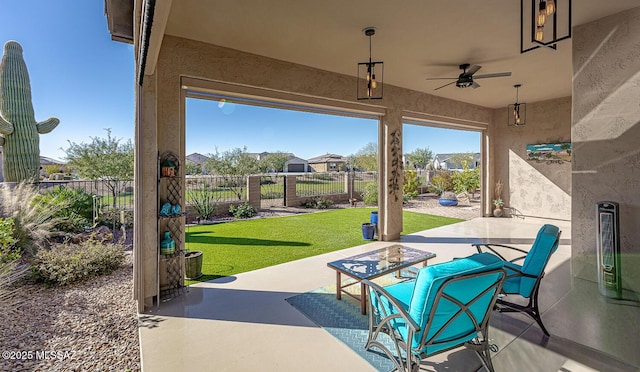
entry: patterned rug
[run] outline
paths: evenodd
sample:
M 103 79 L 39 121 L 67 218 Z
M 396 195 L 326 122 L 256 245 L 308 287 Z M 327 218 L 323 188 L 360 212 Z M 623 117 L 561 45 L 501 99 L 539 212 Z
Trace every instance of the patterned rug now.
M 349 296 L 343 295 L 340 301 L 336 300 L 335 284 L 285 299 L 289 303 L 317 325 L 342 342 L 367 361 L 378 371 L 390 371 L 395 369 L 393 362 L 383 353 L 378 349 L 374 348 L 368 351 L 364 348 L 368 334 L 368 315 L 361 315 L 359 302 Z M 374 281 L 384 285 L 397 281 L 392 274 Z M 350 292 L 359 294 L 359 285 L 348 287 Z M 386 346 L 392 348 L 391 344 Z

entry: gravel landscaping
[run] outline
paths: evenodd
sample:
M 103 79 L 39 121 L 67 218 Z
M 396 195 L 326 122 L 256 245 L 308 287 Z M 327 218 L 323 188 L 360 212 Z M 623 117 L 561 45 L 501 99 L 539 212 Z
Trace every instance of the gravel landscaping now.
M 28 284 L 20 287 L 20 295 L 24 301 L 13 313 L 3 317 L 0 327 L 2 357 L 0 365 L 2 371 L 140 371 L 140 358 L 136 308 L 133 298 L 132 261 L 129 253 L 125 265 L 110 275 L 92 278 L 88 280 L 71 286 L 46 288 L 41 284 Z

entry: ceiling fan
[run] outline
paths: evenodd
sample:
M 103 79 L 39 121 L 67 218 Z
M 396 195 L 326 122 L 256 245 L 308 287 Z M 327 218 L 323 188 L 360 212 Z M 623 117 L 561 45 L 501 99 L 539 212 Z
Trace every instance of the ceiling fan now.
M 445 79 L 448 80 L 452 79 L 456 80 L 434 89 L 437 90 L 445 87 L 455 83 L 458 88 L 463 88 L 471 87 L 475 89 L 481 86 L 473 80 L 475 79 L 488 78 L 511 76 L 511 72 L 507 72 L 488 74 L 472 76 L 483 66 L 475 65 L 470 68 L 470 64 L 462 64 L 458 66 L 463 72 L 458 77 L 438 78 L 427 78 L 427 80 L 441 80 Z

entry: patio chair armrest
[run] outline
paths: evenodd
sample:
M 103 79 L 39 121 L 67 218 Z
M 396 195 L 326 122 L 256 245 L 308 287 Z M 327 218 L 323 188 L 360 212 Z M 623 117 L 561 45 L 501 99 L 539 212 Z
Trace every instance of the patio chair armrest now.
M 392 296 L 381 286 L 375 283 L 368 280 L 362 280 L 362 282 L 366 287 L 370 287 L 375 291 L 377 296 L 386 298 L 397 310 L 397 313 L 392 314 L 391 317 L 396 317 L 399 315 L 405 322 L 407 326 L 411 328 L 414 333 L 419 332 L 421 328 L 411 317 L 400 303 Z M 370 314 L 374 314 L 371 312 L 373 309 L 373 302 L 370 297 L 368 303 Z M 366 294 L 370 293 L 366 289 Z
M 514 247 L 501 244 L 487 243 L 475 243 L 471 245 L 476 248 L 478 253 L 484 253 L 481 247 L 485 247 L 486 249 L 500 258 L 504 261 L 514 262 L 525 258 L 528 252 L 519 248 Z M 505 258 L 494 248 L 500 248 L 514 250 L 524 254 L 525 255 L 514 259 L 510 261 Z
M 518 277 L 525 277 L 529 278 L 536 279 L 539 277 L 537 276 L 532 274 L 526 273 L 519 269 L 509 266 L 507 267 L 506 267 L 508 271 L 512 271 L 516 273 L 514 274 L 508 274 L 506 278 L 509 279 L 509 278 Z M 541 277 L 544 276 L 544 271 L 541 275 Z

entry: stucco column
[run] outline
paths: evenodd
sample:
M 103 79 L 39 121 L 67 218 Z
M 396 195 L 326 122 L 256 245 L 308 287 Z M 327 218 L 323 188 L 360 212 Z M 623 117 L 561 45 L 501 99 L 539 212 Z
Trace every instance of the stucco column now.
M 157 79 L 156 75 L 145 76 L 143 86 L 136 86 L 135 155 L 134 166 L 135 170 L 134 177 L 135 198 L 134 219 L 134 297 L 138 303 L 138 311 L 143 312 L 146 305 L 147 309 L 153 305 L 153 297 L 158 295 L 157 268 L 158 259 L 157 208 L 157 110 Z
M 398 109 L 395 110 L 391 109 L 381 119 L 379 129 L 379 188 L 379 219 L 380 239 L 384 241 L 399 240 L 402 229 L 402 188 L 403 184 L 402 155 L 402 111 Z

